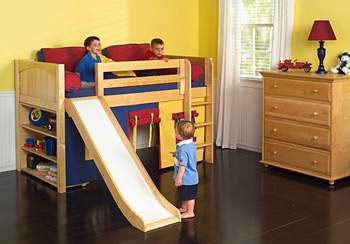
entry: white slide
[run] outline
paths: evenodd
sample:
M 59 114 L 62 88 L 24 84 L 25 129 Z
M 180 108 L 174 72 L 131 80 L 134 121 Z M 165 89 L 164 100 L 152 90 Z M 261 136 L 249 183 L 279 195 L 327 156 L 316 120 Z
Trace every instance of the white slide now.
M 181 216 L 177 208 L 176 208 L 164 198 L 154 184 L 121 128 L 115 117 L 106 102 L 103 98 L 91 97 L 93 98 L 75 99 L 66 99 L 66 110 L 68 114 L 73 120 L 76 125 L 96 164 L 114 199 L 124 215 L 133 226 L 145 232 L 150 230 L 181 221 Z

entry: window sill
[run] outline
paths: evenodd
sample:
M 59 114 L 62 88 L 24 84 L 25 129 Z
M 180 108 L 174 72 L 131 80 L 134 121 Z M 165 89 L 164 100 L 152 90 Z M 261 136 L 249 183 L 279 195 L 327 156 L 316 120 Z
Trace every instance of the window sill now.
M 240 87 L 257 88 L 261 89 L 262 87 L 262 77 L 252 78 L 254 77 L 241 77 L 239 85 Z

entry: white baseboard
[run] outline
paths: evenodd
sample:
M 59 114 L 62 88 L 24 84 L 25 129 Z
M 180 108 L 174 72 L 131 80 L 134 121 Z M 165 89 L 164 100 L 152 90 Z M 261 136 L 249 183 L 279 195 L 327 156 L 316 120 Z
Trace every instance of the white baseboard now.
M 248 145 L 238 144 L 237 147 L 243 149 L 256 152 L 261 153 L 262 153 L 262 149 L 260 148 L 254 147 L 250 145 Z
M 14 165 L 10 165 L 12 166 L 6 166 L 0 167 L 0 172 L 3 172 L 16 170 L 16 166 Z

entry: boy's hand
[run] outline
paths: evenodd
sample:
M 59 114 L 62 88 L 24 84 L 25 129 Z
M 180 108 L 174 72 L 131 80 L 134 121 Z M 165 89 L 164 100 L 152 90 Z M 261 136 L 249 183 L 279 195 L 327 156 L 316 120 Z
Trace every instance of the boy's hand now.
M 168 152 L 173 156 L 171 157 L 175 157 L 175 152 Z
M 170 60 L 168 58 L 164 58 L 161 60 L 165 60 L 163 61 L 167 62 Z
M 180 179 L 176 178 L 175 181 L 175 186 L 178 187 L 182 185 L 182 179 Z

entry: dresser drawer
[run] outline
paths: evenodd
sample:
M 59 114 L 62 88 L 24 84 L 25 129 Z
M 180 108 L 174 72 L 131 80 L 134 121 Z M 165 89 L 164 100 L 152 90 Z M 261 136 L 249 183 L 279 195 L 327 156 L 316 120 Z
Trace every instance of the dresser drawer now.
M 307 101 L 273 97 L 265 96 L 264 103 L 264 116 L 271 116 L 288 119 L 319 125 L 323 125 L 330 126 L 330 115 L 331 105 L 327 104 Z
M 294 123 L 283 121 L 276 120 L 272 119 L 264 119 L 264 137 L 268 138 L 292 143 L 324 150 L 330 150 L 330 129 L 326 129 Z
M 324 101 L 331 101 L 331 84 L 327 83 L 319 82 L 304 81 L 291 79 L 287 79 L 271 77 L 266 77 L 264 87 L 266 95 L 267 94 L 280 95 L 301 98 L 317 100 Z
M 308 170 L 328 175 L 330 171 L 330 154 L 326 152 L 321 152 L 316 150 L 308 149 L 301 147 L 284 144 L 276 143 L 271 141 L 265 140 L 264 143 L 264 159 L 268 161 L 276 162 L 277 163 L 295 167 L 302 169 Z

